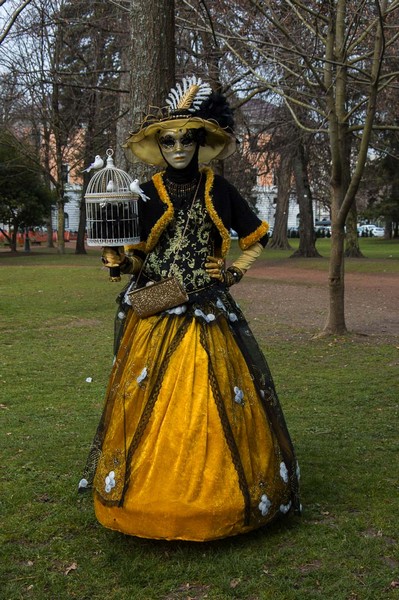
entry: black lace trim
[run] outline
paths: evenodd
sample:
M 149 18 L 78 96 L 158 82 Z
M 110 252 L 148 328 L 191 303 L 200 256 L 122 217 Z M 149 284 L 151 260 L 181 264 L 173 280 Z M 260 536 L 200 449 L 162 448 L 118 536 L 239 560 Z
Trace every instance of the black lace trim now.
M 192 200 L 198 183 L 198 178 L 196 178 L 191 181 L 183 183 L 176 183 L 165 177 L 165 186 L 170 197 L 174 205 L 179 205 L 183 202 L 188 200 Z

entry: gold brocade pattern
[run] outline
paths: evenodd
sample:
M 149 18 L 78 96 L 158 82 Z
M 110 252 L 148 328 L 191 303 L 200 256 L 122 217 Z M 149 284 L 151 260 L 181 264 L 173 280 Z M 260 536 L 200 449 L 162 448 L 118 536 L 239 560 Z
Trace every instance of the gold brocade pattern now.
M 212 231 L 213 224 L 205 207 L 203 198 L 197 197 L 192 207 L 188 211 L 185 205 L 175 211 L 175 216 L 163 233 L 157 245 L 147 258 L 143 274 L 148 280 L 158 281 L 169 276 L 175 276 L 185 288 L 188 293 L 208 286 L 213 283 L 205 269 L 206 257 L 214 252 Z

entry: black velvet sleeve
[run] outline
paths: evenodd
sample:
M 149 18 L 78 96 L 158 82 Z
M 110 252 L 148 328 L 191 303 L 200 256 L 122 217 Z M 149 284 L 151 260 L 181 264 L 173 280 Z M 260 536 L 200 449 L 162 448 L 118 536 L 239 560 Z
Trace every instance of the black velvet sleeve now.
M 268 239 L 265 223 L 255 213 L 253 209 L 245 199 L 241 195 L 236 188 L 225 179 L 219 176 L 215 176 L 214 189 L 213 195 L 215 208 L 220 215 L 226 227 L 237 232 L 239 239 L 250 239 L 254 237 L 254 243 L 258 241 L 265 247 Z

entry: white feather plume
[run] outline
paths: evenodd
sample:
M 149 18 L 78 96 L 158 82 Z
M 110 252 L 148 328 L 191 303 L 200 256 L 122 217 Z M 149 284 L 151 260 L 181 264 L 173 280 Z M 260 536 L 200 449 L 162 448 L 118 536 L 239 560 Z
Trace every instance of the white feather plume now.
M 184 77 L 181 83 L 177 83 L 175 88 L 171 89 L 166 100 L 166 102 L 172 112 L 174 112 L 180 109 L 187 109 L 191 112 L 198 110 L 203 101 L 207 99 L 212 92 L 210 85 L 194 75 L 190 77 Z

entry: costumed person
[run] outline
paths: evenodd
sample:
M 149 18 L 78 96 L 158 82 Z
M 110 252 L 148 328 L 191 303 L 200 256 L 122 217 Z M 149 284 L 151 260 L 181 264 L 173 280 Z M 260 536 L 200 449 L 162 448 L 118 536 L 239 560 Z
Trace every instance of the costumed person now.
M 224 97 L 213 93 L 208 84 L 190 76 L 169 93 L 168 109 L 163 116 L 147 116 L 140 128 L 125 141 L 127 155 L 164 169 L 141 186 L 143 194 L 139 201 L 140 242 L 126 255 L 122 249 L 104 248 L 103 261 L 107 267 L 120 266 L 122 273 L 133 274 L 135 288 L 151 292 L 151 284 L 173 275 L 185 289 L 187 300 L 146 317 L 140 317 L 131 305 L 134 294 L 122 293 L 117 319 L 119 326 L 116 354 L 102 415 L 80 487 L 94 487 L 95 514 L 103 526 L 134 536 L 157 539 L 204 541 L 240 534 L 263 526 L 280 516 L 300 511 L 298 495 L 298 466 L 268 365 L 239 307 L 228 290 L 238 283 L 268 242 L 268 224 L 260 220 L 232 184 L 203 165 L 231 154 L 236 149 L 232 113 Z M 230 229 L 237 231 L 242 254 L 227 268 L 225 263 L 230 244 Z

